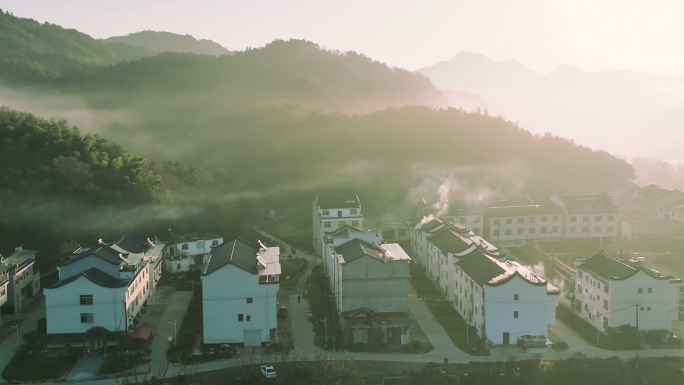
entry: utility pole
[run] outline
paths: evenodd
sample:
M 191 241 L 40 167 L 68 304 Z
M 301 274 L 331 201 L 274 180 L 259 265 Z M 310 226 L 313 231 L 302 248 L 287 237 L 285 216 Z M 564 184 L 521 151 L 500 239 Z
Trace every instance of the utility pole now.
M 19 345 L 19 329 L 20 325 L 9 325 L 16 330 L 16 346 L 18 349 Z
M 326 346 L 328 341 L 327 324 L 327 318 L 323 318 L 325 319 L 320 319 L 320 321 L 323 321 L 325 325 L 324 328 L 325 326 L 325 332 Z
M 172 321 L 174 322 L 168 322 L 169 324 L 173 323 L 174 327 L 174 334 L 173 345 L 176 346 L 177 332 L 177 320 Z
M 638 317 L 639 311 L 639 305 L 641 305 L 637 302 L 635 306 L 636 308 L 636 333 L 635 337 L 637 338 L 637 342 L 638 340 L 639 320 L 639 315 Z

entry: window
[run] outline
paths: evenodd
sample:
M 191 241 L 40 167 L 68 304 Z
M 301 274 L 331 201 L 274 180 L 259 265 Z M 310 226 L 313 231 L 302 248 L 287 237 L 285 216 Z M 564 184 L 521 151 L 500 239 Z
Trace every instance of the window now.
M 331 222 L 324 222 L 323 225 L 324 228 L 331 228 Z
M 93 295 L 80 295 L 80 305 L 93 305 Z
M 524 229 L 522 228 L 518 228 L 517 230 L 517 234 L 520 235 L 522 235 L 524 233 Z
M 467 220 L 468 219 L 464 217 L 460 217 L 459 219 L 459 223 L 462 224 L 466 224 Z
M 514 311 L 514 316 L 512 317 L 517 319 L 519 315 L 519 312 L 518 311 Z
M 605 293 L 609 293 L 609 287 L 608 285 L 604 285 L 604 291 Z
M 536 232 L 536 228 L 529 228 L 529 234 L 535 234 Z
M 330 215 L 330 210 L 324 210 L 326 209 L 322 210 L 322 215 Z
M 542 216 L 541 218 L 541 222 L 547 222 L 547 218 L 546 216 Z
M 638 288 L 638 293 L 643 293 L 643 288 Z
M 238 321 L 243 321 L 244 317 L 244 315 L 242 314 L 238 314 Z
M 582 271 L 578 271 L 578 274 L 580 279 L 583 278 L 583 272 Z
M 586 227 L 582 227 L 582 233 L 587 233 L 588 231 L 588 226 L 584 226 Z
M 473 223 L 480 223 L 480 217 L 476 217 L 473 219 Z
M 607 229 L 608 232 L 613 232 L 614 230 L 614 226 L 608 226 Z
M 584 310 L 588 312 L 589 312 L 588 305 L 589 304 L 585 304 L 584 306 Z
M 652 293 L 652 288 L 648 288 L 647 292 L 650 293 Z
M 506 229 L 505 231 L 505 235 L 510 236 L 512 234 L 512 230 L 510 229 Z
M 493 236 L 498 237 L 499 235 L 499 230 L 493 230 Z
M 250 321 L 251 320 L 251 316 L 250 315 L 246 315 L 246 321 Z
M 644 306 L 640 307 L 640 311 L 644 311 L 644 307 L 642 307 Z
M 344 227 L 345 225 L 345 221 L 338 221 L 337 224 L 338 228 Z
M 515 301 L 519 300 L 519 294 L 514 294 L 514 299 Z
M 530 217 L 529 219 L 529 223 L 534 223 L 536 222 L 536 218 L 534 217 Z
M 602 221 L 602 216 L 596 216 L 595 219 L 595 221 L 599 222 Z
M 570 227 L 569 232 L 572 233 L 576 233 L 576 227 Z
M 577 222 L 577 217 L 571 217 L 570 220 L 570 222 L 574 222 L 573 223 Z
M 406 230 L 400 230 L 399 229 L 398 234 L 400 237 L 405 236 L 406 236 Z M 358 226 L 358 221 L 354 221 L 356 222 L 356 225 L 354 226 Z
M 582 284 L 578 284 L 578 292 L 581 294 L 583 291 L 583 289 L 581 285 Z
M 196 246 L 198 250 L 204 250 L 205 246 L 205 241 L 203 240 L 201 240 L 196 242 Z
M 559 229 L 558 226 L 552 226 L 552 233 L 557 233 Z
M 517 223 L 522 224 L 520 223 L 524 223 L 524 218 L 518 218 L 517 221 Z
M 188 244 L 182 244 L 182 250 L 188 250 Z
M 541 227 L 541 233 L 547 233 L 547 227 Z
M 80 316 L 81 323 L 93 323 L 94 321 L 94 317 L 93 313 L 81 313 Z
M 582 219 L 583 222 L 589 222 L 589 216 L 584 216 Z
M 212 242 L 211 246 L 214 247 L 218 246 L 219 242 L 218 240 L 212 240 Z
M 559 220 L 559 216 L 558 215 L 554 215 L 556 216 L 553 216 L 552 220 L 554 221 L 558 221 Z
M 600 226 L 596 226 L 595 228 L 595 232 L 600 232 L 602 231 L 602 227 Z
M 494 219 L 494 225 L 498 225 L 500 224 L 500 220 L 498 219 Z
M 512 224 L 512 218 L 507 218 L 505 223 L 508 224 Z
M 608 221 L 614 221 L 614 217 L 615 216 L 612 215 L 608 216 Z
M 350 209 L 350 214 L 352 215 L 356 215 L 357 213 L 357 209 Z
M 253 298 L 249 297 L 251 298 L 246 298 L 246 303 L 250 304 L 253 303 Z
M 651 307 L 647 307 L 647 311 L 651 311 Z
M 608 301 L 604 299 L 603 302 L 603 308 L 606 310 L 608 310 Z

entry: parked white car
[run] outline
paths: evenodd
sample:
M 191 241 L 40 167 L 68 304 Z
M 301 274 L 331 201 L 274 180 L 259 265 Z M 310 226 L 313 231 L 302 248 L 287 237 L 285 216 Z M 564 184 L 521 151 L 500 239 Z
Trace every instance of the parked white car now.
M 261 366 L 260 369 L 262 375 L 267 378 L 274 378 L 277 376 L 276 373 L 275 368 L 274 370 L 273 366 L 267 365 L 265 366 Z

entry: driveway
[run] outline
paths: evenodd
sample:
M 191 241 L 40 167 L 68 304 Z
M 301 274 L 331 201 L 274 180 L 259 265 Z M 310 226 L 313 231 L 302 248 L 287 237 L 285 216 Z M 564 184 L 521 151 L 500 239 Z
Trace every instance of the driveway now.
M 430 356 L 450 356 L 462 354 L 464 356 L 470 357 L 467 353 L 463 352 L 456 347 L 442 326 L 434 317 L 425 304 L 419 299 L 413 287 L 409 284 L 408 303 L 410 312 L 434 348 L 432 351 L 426 354 Z
M 106 356 L 97 352 L 93 352 L 86 355 L 78 360 L 70 372 L 66 375 L 66 381 L 81 381 L 97 378 L 101 366 Z
M 166 353 L 170 345 L 167 338 L 174 336 L 174 319 L 176 322 L 176 332 L 180 329 L 181 324 L 184 317 L 193 294 L 191 291 L 175 291 L 171 297 L 170 302 L 161 319 L 155 331 L 153 340 L 150 346 L 151 351 L 150 360 L 150 364 L 156 367 L 160 367 L 164 365 L 166 361 Z

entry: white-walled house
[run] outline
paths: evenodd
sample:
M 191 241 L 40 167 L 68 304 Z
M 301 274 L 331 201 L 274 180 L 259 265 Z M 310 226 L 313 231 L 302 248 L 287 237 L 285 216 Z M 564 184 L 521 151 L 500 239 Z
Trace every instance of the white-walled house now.
M 603 242 L 612 243 L 618 234 L 618 210 L 612 197 L 606 193 L 590 195 L 560 196 L 555 194 L 550 197 L 550 200 L 563 210 L 563 238 L 567 239 L 590 238 L 600 239 Z
M 324 262 L 339 314 L 362 308 L 368 309 L 375 313 L 392 312 L 408 312 L 408 285 L 409 269 L 408 265 L 410 258 L 403 250 L 399 244 L 382 244 L 380 238 L 374 232 L 350 233 L 347 239 L 335 239 L 334 243 L 326 244 L 324 252 Z
M 602 251 L 589 259 L 575 261 L 576 274 L 575 279 L 575 310 L 596 328 L 605 332 L 608 327 L 617 327 L 628 324 L 632 326 L 638 325 L 638 330 L 665 330 L 672 331 L 672 321 L 678 319 L 679 301 L 679 290 L 682 285 L 682 280 L 658 272 L 643 265 L 643 263 L 635 260 L 619 260 Z
M 1 270 L 0 280 L 5 283 L 0 284 L 0 302 L 4 308 L 11 308 L 15 313 L 21 311 L 32 298 L 40 292 L 40 272 L 34 269 L 35 261 L 35 255 L 37 251 L 24 249 L 20 246 L 13 247 L 9 247 L 5 245 L 0 245 L 0 272 Z
M 541 277 L 536 275 L 518 263 L 509 261 L 500 261 L 494 256 L 482 250 L 477 250 L 463 257 L 455 257 L 448 263 L 454 263 L 456 267 L 454 281 L 456 291 L 453 299 L 455 308 L 468 324 L 476 328 L 480 337 L 488 339 L 495 344 L 505 344 L 514 343 L 522 336 L 527 335 L 548 337 L 548 326 L 555 324 L 555 310 L 558 303 L 560 291 Z
M 548 199 L 532 201 L 528 196 L 522 197 L 498 198 L 489 202 L 484 217 L 484 227 L 485 237 L 497 247 L 522 245 L 538 241 L 552 241 L 559 240 L 562 236 L 562 210 Z
M 116 344 L 121 336 L 133 327 L 135 318 L 139 315 L 153 288 L 155 280 L 155 269 L 150 257 L 144 255 L 145 251 L 133 255 L 122 252 L 120 242 L 116 249 L 105 244 L 101 243 L 94 247 L 82 249 L 70 256 L 69 260 L 57 266 L 59 281 L 52 286 L 44 288 L 46 308 L 47 332 L 41 343 L 48 349 L 70 346 L 82 348 L 87 351 L 103 348 Z M 126 245 L 129 249 L 134 246 Z
M 322 243 L 326 233 L 345 226 L 350 226 L 359 230 L 363 230 L 363 217 L 361 209 L 361 204 L 358 196 L 348 197 L 320 197 L 316 196 L 312 203 L 313 247 L 317 254 L 322 255 L 323 251 Z
M 191 266 L 196 265 L 205 266 L 212 247 L 215 247 L 223 243 L 223 237 L 215 234 L 190 233 L 176 236 L 169 230 L 158 235 L 155 235 L 155 239 L 154 243 L 157 245 L 164 244 L 162 252 L 163 264 L 163 269 L 172 274 L 190 271 Z
M 239 238 L 235 238 L 212 248 L 202 275 L 203 325 L 203 340 L 205 344 L 232 344 L 248 346 L 260 346 L 264 343 L 277 342 L 277 293 L 279 289 L 279 278 L 281 271 L 279 259 L 279 247 L 267 248 L 261 244 L 256 245 Z

